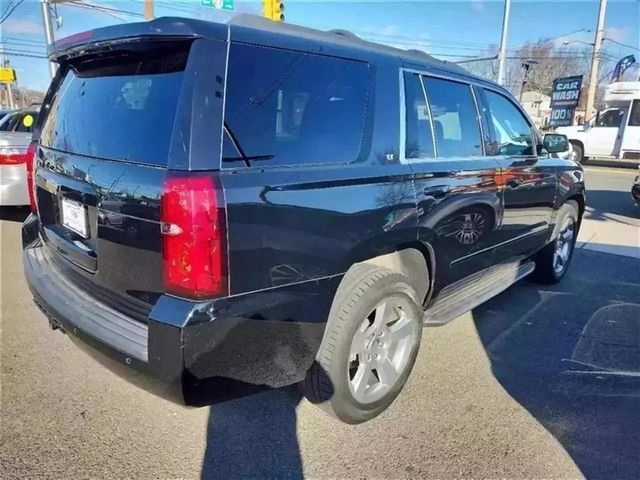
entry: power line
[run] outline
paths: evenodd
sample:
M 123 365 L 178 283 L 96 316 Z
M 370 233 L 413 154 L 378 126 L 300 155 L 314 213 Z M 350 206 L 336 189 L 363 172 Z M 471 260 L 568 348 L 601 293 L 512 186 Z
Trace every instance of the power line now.
M 39 54 L 38 52 L 34 52 L 14 51 L 9 49 L 5 49 L 4 52 L 6 55 L 13 56 L 27 57 L 32 58 L 46 59 L 49 58 L 45 55 Z
M 118 14 L 118 13 L 131 16 L 140 17 L 145 17 L 141 13 L 117 8 L 113 8 L 101 5 L 98 5 L 79 0 L 74 0 L 66 4 L 68 5 L 74 5 L 83 8 L 92 9 L 107 14 L 109 12 L 114 14 Z
M 45 45 L 45 42 L 44 42 L 40 40 L 34 40 L 18 37 L 13 36 L 3 35 L 3 40 L 12 40 L 16 41 L 27 42 L 40 45 Z
M 67 3 L 68 5 L 95 11 L 102 13 L 115 18 L 120 21 L 126 21 L 124 18 L 117 15 L 112 12 L 104 10 L 96 6 L 78 1 L 71 1 Z
M 10 0 L 8 3 L 8 4 L 2 13 L 1 15 L 0 13 L 0 18 L 4 17 L 4 16 L 11 7 L 13 6 L 14 0 Z
M 44 45 L 36 45 L 19 41 L 11 40 L 7 39 L 3 39 L 3 44 L 8 45 L 15 45 L 27 47 L 32 48 L 41 48 L 44 50 L 46 49 Z
M 618 45 L 633 49 L 637 51 L 640 51 L 640 48 L 614 40 L 610 38 L 607 37 L 603 39 Z
M 16 2 L 12 7 L 6 7 L 11 9 L 7 13 L 5 9 L 6 14 L 0 19 L 0 24 L 4 23 L 11 15 L 19 5 L 23 3 L 24 0 L 17 0 L 17 4 Z

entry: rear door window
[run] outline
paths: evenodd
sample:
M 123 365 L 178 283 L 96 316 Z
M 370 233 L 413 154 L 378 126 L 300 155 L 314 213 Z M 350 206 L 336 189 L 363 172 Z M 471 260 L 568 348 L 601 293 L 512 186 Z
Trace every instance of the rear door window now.
M 404 77 L 405 106 L 406 114 L 405 124 L 406 129 L 405 150 L 405 157 L 409 159 L 432 158 L 435 156 L 429 111 L 426 100 L 421 80 L 418 74 L 405 72 Z
M 240 44 L 231 44 L 226 86 L 225 124 L 243 157 L 249 162 L 260 162 L 261 166 L 331 163 L 347 163 L 357 159 L 361 149 L 368 92 L 368 65 L 361 62 L 271 48 Z M 226 148 L 222 158 L 229 167 L 239 159 L 226 156 L 232 149 Z
M 95 157 L 161 166 L 167 166 L 169 148 L 188 51 L 176 46 L 176 51 L 152 50 L 141 53 L 124 54 L 111 58 L 100 58 L 73 65 L 69 68 L 57 92 L 43 127 L 41 138 L 41 145 L 66 152 Z
M 482 156 L 483 152 L 477 111 L 470 85 L 453 81 L 430 77 L 423 77 L 423 80 L 433 119 L 433 127 L 436 141 L 437 153 L 438 157 L 459 157 Z

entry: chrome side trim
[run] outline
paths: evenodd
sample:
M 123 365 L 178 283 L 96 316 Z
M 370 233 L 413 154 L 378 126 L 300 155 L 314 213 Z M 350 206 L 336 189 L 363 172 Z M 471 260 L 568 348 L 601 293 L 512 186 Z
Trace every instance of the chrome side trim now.
M 485 248 L 464 256 L 459 258 L 452 261 L 450 265 L 454 265 L 458 263 L 474 256 L 488 251 L 492 249 L 497 248 L 526 237 L 549 229 L 549 224 L 545 225 L 541 225 L 525 233 L 507 240 L 491 246 Z
M 430 102 L 427 90 L 424 84 L 423 75 L 419 75 L 418 79 L 419 78 L 422 89 L 425 102 L 429 116 L 429 121 L 431 133 L 433 150 L 434 154 L 434 158 L 438 158 L 438 147 L 436 141 L 434 126 L 434 121 L 430 104 Z
M 482 152 L 483 156 L 487 156 L 486 151 L 485 144 L 485 140 L 484 129 L 482 119 L 480 112 L 479 105 L 476 96 L 474 85 L 470 85 L 470 88 L 476 112 L 476 119 L 478 123 L 479 127 L 481 144 Z

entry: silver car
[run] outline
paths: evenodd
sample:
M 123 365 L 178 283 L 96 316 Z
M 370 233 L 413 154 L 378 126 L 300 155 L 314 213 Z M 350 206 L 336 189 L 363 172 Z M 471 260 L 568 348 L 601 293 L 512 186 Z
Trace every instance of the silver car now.
M 16 110 L 5 115 L 0 122 L 0 206 L 21 206 L 30 204 L 28 193 L 27 176 L 27 151 L 31 140 L 33 127 L 37 118 L 38 109 L 30 109 Z

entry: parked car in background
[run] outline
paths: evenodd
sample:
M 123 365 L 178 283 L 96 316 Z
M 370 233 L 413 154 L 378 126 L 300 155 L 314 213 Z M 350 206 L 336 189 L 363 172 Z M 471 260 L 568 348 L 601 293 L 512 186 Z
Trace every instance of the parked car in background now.
M 604 98 L 605 108 L 582 126 L 557 127 L 556 132 L 567 135 L 573 147 L 575 161 L 579 162 L 590 157 L 597 158 L 605 158 L 640 160 L 640 81 L 634 82 L 618 82 L 608 85 L 605 90 Z
M 30 204 L 28 185 L 27 159 L 33 155 L 28 152 L 33 130 L 40 109 L 32 108 L 10 111 L 0 122 L 0 206 L 22 206 Z
M 9 112 L 10 114 L 11 110 L 1 110 L 0 108 L 0 122 Z
M 639 173 L 635 178 L 634 182 L 631 189 L 631 193 L 633 198 L 638 206 L 640 207 L 640 171 L 639 172 Z M 640 166 L 639 169 L 640 170 Z
M 565 135 L 540 135 L 512 95 L 502 87 L 428 55 L 367 42 L 343 31 L 318 31 L 240 14 L 226 24 L 167 18 L 100 29 L 64 40 L 52 58 L 60 64 L 34 134 L 35 204 L 23 227 L 23 265 L 34 299 L 55 329 L 62 329 L 100 361 L 144 387 L 182 404 L 204 405 L 256 391 L 298 383 L 311 401 L 344 422 L 359 423 L 375 417 L 392 403 L 409 377 L 420 345 L 423 325 L 444 325 L 532 273 L 542 282 L 557 283 L 567 272 L 585 205 L 583 168 L 571 160 L 551 157 L 568 149 Z

